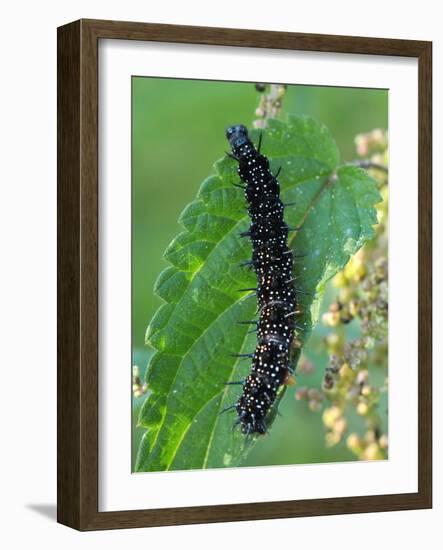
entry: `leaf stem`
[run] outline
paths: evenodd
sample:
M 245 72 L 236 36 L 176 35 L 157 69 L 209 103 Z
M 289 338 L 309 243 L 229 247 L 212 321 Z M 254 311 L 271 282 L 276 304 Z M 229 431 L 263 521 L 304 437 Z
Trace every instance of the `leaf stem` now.
M 382 171 L 385 173 L 388 173 L 388 168 L 385 166 L 374 162 L 370 160 L 357 160 L 350 163 L 352 164 L 359 167 L 366 169 L 374 169 Z

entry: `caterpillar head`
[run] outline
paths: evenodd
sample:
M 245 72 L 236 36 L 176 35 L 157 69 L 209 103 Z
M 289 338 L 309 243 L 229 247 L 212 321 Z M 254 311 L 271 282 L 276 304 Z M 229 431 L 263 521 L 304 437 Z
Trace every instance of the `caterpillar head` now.
M 247 128 L 243 125 L 234 125 L 227 128 L 226 132 L 226 136 L 232 148 L 236 148 L 236 149 L 240 147 L 249 141 L 248 133 Z

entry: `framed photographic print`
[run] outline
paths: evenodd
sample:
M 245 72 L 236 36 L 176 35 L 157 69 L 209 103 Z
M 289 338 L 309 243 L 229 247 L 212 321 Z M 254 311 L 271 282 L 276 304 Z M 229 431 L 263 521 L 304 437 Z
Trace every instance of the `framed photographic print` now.
M 58 28 L 58 521 L 76 529 L 87 530 L 427 508 L 431 507 L 431 382 L 431 42 L 86 20 Z

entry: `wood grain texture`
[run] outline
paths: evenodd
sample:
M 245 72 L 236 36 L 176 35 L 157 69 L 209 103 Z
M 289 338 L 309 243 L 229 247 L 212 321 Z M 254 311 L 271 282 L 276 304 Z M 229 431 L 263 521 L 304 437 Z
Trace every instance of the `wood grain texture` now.
M 130 22 L 91 20 L 82 20 L 83 24 L 88 26 L 91 33 L 98 37 L 103 38 L 197 44 L 295 50 L 325 52 L 364 54 L 418 57 L 427 43 L 420 41 L 363 37 L 265 31 L 261 30 L 247 30 L 227 28 L 170 25 Z
M 432 108 L 432 50 L 430 42 L 290 33 L 92 20 L 81 20 L 58 28 L 58 522 L 80 530 L 106 529 L 323 515 L 428 508 L 432 506 L 432 363 L 432 317 L 431 266 L 432 222 L 431 218 Z M 109 512 L 98 512 L 98 123 L 98 41 L 103 38 L 213 45 L 415 57 L 419 60 L 419 404 L 419 489 L 417 493 L 406 494 L 178 508 Z
M 418 395 L 419 473 L 419 492 L 424 495 L 432 508 L 432 43 L 427 43 L 419 58 L 419 121 L 418 198 L 418 263 L 419 267 L 418 296 L 419 333 L 418 338 Z
M 80 210 L 79 198 L 80 164 L 80 45 L 79 36 L 80 22 L 71 24 L 58 33 L 57 126 L 58 135 L 57 162 L 58 193 L 57 200 L 57 236 L 58 258 L 57 285 L 58 362 L 57 381 L 58 394 L 57 399 L 58 420 L 57 425 L 57 499 L 58 521 L 73 526 L 79 525 L 79 513 L 81 500 L 80 489 L 80 408 L 82 404 L 80 397 L 80 340 L 79 336 L 80 324 Z

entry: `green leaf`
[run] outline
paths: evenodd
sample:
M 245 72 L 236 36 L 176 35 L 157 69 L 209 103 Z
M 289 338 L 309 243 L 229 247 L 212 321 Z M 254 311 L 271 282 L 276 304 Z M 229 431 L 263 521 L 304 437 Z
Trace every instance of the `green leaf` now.
M 160 471 L 237 466 L 250 448 L 238 430 L 232 430 L 235 415 L 219 414 L 222 409 L 236 402 L 239 395 L 239 387 L 225 384 L 246 377 L 250 367 L 249 362 L 231 356 L 255 349 L 255 335 L 247 333 L 249 328 L 236 322 L 254 318 L 256 310 L 255 296 L 237 289 L 254 286 L 255 274 L 238 264 L 251 257 L 250 243 L 238 235 L 249 226 L 243 192 L 231 184 L 238 182 L 236 162 L 226 157 L 216 163 L 215 174 L 203 181 L 196 200 L 185 208 L 179 220 L 186 230 L 177 236 L 166 250 L 165 257 L 172 265 L 160 274 L 154 290 L 166 303 L 157 311 L 147 330 L 146 341 L 155 351 L 146 370 L 150 392 L 141 409 L 139 422 L 146 430 L 137 455 L 136 471 Z M 307 117 L 292 117 L 285 123 L 273 119 L 263 136 L 263 152 L 269 158 L 273 172 L 282 167 L 280 179 L 283 201 L 296 203 L 286 208 L 285 219 L 292 228 L 303 223 L 303 228 L 291 236 L 290 245 L 300 258 L 295 262 L 294 270 L 300 290 L 301 318 L 296 322 L 306 328 L 297 338 L 305 341 L 316 318 L 318 301 L 325 284 L 373 234 L 373 226 L 377 220 L 374 206 L 380 199 L 373 180 L 362 170 L 353 166 L 338 167 L 339 155 L 335 142 L 324 126 Z M 296 349 L 294 356 L 294 364 L 300 353 Z

